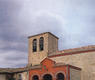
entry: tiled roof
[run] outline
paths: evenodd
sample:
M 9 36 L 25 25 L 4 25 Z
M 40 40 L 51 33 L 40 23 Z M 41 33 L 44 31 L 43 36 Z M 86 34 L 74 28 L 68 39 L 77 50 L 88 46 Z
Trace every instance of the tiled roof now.
M 81 70 L 81 68 L 74 66 L 68 64 L 62 63 L 57 63 L 53 66 L 55 67 L 66 66 L 68 66 L 75 69 L 80 70 Z
M 91 51 L 95 51 L 95 45 L 89 45 L 91 46 L 87 46 L 78 48 L 69 49 L 61 51 L 56 52 L 56 54 L 54 53 L 49 54 L 49 58 L 50 57 L 58 55 L 65 55 L 73 53 L 78 53 L 88 51 L 86 52 Z M 41 68 L 41 65 L 37 65 L 35 66 L 31 66 L 20 68 L 0 68 L 0 73 L 11 73 L 22 72 L 27 71 L 31 69 L 37 69 Z M 62 64 L 58 63 L 54 65 L 56 66 L 65 65 L 65 64 L 60 63 Z
M 59 55 L 63 54 L 64 56 L 64 54 L 73 53 L 77 53 L 84 52 L 89 51 L 87 52 L 91 51 L 95 51 L 95 45 L 88 45 L 90 46 L 86 46 L 78 48 L 68 49 L 60 51 L 58 51 L 54 53 L 50 53 L 49 56 Z
M 42 33 L 31 36 L 27 37 L 29 38 L 41 35 L 49 33 L 47 34 L 49 34 L 53 36 L 58 39 L 59 39 L 59 38 L 50 32 L 46 32 Z
M 63 66 L 67 64 L 64 63 L 57 63 L 53 66 L 55 67 L 59 66 Z
M 18 72 L 22 72 L 28 70 L 25 68 L 0 68 L 0 73 L 13 73 L 16 72 L 14 73 Z
M 22 68 L 0 68 L 0 74 L 13 73 L 18 73 L 28 71 L 32 69 L 41 69 L 43 67 L 41 65 L 38 65 L 34 66 L 30 66 Z M 67 66 L 71 66 L 71 65 L 63 63 L 56 63 L 55 62 L 54 67 Z M 81 70 L 82 69 L 74 66 L 76 68 Z
M 41 65 L 34 65 L 36 66 L 31 66 L 20 68 L 0 68 L 0 73 L 14 73 L 23 72 L 27 71 L 31 69 L 37 69 L 41 68 Z

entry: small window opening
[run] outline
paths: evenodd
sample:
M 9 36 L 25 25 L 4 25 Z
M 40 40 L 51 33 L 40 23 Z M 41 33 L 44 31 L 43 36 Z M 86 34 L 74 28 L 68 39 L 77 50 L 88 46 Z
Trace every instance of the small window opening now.
M 52 76 L 49 74 L 47 74 L 43 76 L 43 80 L 52 80 Z
M 65 80 L 64 74 L 60 73 L 58 73 L 57 76 L 57 80 Z
M 33 52 L 36 52 L 37 50 L 37 39 L 34 39 L 33 42 Z
M 44 38 L 42 37 L 40 37 L 39 44 L 40 51 L 43 51 L 44 49 Z
M 32 80 L 39 80 L 39 77 L 36 75 L 35 74 L 32 78 Z

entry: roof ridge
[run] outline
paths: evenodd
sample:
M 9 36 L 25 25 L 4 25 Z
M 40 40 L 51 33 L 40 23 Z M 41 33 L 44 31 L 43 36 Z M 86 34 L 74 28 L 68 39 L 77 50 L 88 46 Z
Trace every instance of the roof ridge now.
M 62 55 L 70 53 L 76 53 L 89 51 L 95 50 L 95 45 L 87 45 L 89 46 L 85 46 L 77 48 L 67 49 L 59 51 L 56 52 L 56 54 L 54 53 L 49 54 L 49 56 Z
M 67 49 L 59 51 L 57 52 L 63 52 L 71 50 L 76 50 L 81 49 L 85 50 L 83 49 L 90 49 L 95 48 L 95 45 L 87 45 L 89 46 L 84 46 L 76 48 Z
M 44 33 L 37 34 L 30 36 L 27 37 L 29 38 L 40 35 L 47 34 L 47 33 L 50 34 L 58 39 L 59 39 L 57 36 L 50 32 L 42 32 Z

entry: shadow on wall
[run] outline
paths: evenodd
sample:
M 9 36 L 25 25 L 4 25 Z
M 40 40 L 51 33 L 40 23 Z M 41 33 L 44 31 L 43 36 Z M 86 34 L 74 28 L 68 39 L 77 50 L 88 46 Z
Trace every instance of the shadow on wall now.
M 5 77 L 8 79 L 5 80 L 16 80 L 13 76 L 13 74 L 9 74 Z

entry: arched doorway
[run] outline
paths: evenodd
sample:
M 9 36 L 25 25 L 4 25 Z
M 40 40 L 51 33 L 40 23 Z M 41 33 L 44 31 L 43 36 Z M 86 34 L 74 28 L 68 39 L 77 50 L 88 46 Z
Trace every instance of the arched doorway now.
M 32 78 L 32 80 L 39 80 L 39 77 L 36 75 L 35 74 Z
M 50 74 L 46 74 L 43 76 L 43 80 L 52 80 L 52 76 Z
M 65 77 L 63 73 L 58 73 L 56 77 L 57 77 L 57 80 L 65 80 Z

